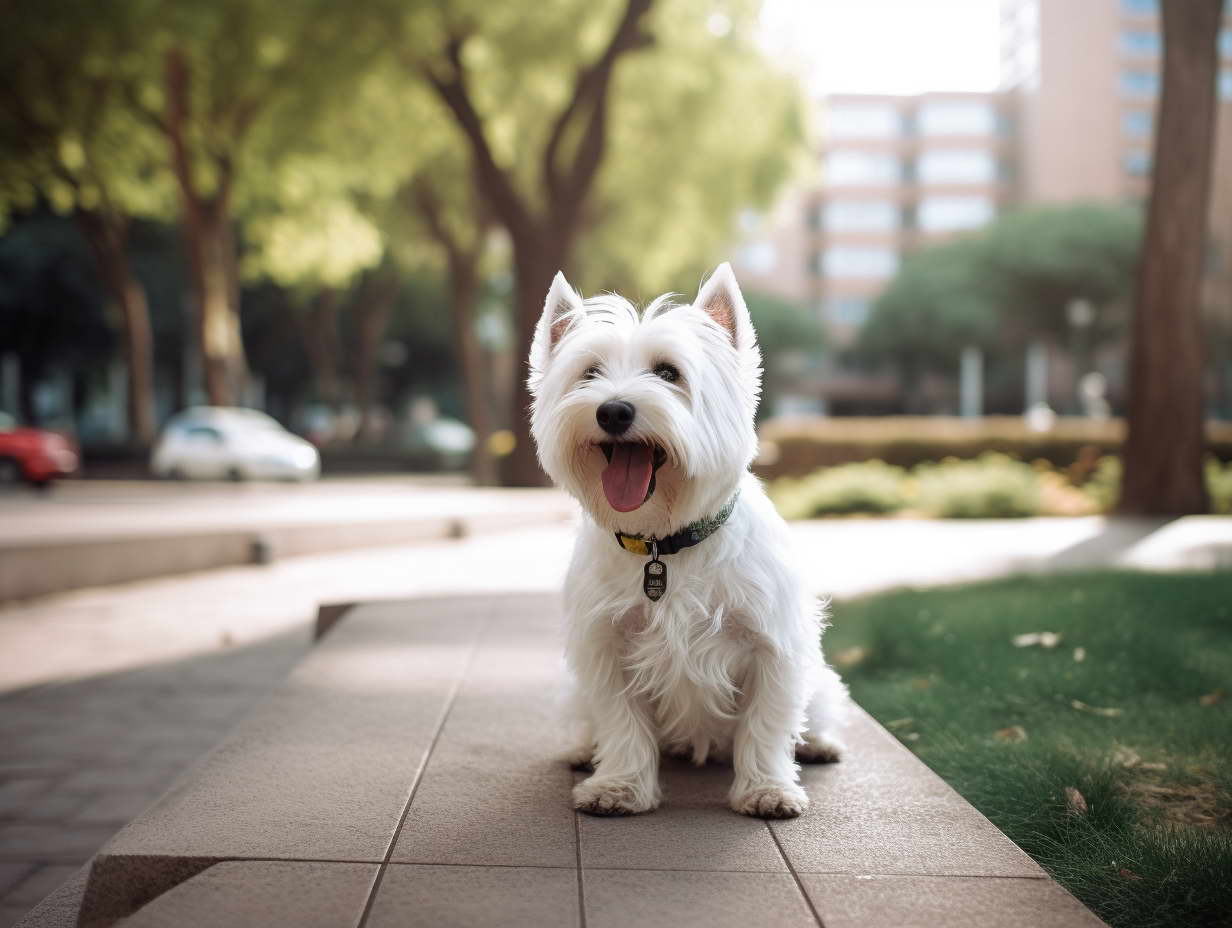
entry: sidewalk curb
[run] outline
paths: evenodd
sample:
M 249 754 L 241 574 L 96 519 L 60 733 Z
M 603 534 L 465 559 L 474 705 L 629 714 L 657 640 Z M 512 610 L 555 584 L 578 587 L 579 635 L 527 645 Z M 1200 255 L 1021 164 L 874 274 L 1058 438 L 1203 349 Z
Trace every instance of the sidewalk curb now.
M 118 535 L 103 538 L 0 542 L 0 604 L 87 587 L 107 585 L 225 567 L 266 564 L 276 559 L 374 547 L 424 543 L 525 527 L 529 518 L 544 523 L 567 521 L 570 510 L 553 508 L 533 516 L 523 511 L 470 516 L 356 521 L 351 523 L 285 524 L 171 534 L 157 533 Z

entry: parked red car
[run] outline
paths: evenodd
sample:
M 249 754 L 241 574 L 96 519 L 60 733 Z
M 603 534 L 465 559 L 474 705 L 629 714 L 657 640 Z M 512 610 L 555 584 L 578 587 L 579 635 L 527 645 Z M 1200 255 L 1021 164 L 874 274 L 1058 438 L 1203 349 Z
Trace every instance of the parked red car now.
M 55 478 L 74 474 L 79 466 L 79 454 L 70 440 L 57 433 L 38 429 L 20 427 L 11 416 L 0 412 L 0 485 L 14 484 L 23 480 L 35 486 L 46 486 Z

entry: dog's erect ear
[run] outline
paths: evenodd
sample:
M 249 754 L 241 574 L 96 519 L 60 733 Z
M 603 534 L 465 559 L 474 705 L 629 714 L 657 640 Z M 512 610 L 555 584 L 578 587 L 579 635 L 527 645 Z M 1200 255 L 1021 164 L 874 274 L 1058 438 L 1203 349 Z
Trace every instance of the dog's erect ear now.
M 529 360 L 533 379 L 546 370 L 553 350 L 565 333 L 577 320 L 583 311 L 583 302 L 580 296 L 571 286 L 559 270 L 553 280 L 546 299 L 543 313 L 536 327 Z
M 702 286 L 694 303 L 694 307 L 700 310 L 727 332 L 733 345 L 738 349 L 750 348 L 755 342 L 755 336 L 746 306 L 730 264 L 724 261 Z

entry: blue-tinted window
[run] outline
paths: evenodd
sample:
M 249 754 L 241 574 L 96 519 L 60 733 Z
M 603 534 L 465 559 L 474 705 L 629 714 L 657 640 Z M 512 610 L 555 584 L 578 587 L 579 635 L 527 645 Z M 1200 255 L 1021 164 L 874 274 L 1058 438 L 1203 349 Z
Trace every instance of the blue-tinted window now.
M 1128 151 L 1124 156 L 1123 163 L 1126 171 L 1131 175 L 1137 177 L 1146 176 L 1151 170 L 1151 158 L 1149 152 L 1142 150 Z
M 841 324 L 853 326 L 859 326 L 864 324 L 870 314 L 871 304 L 867 298 L 846 297 L 848 298 L 836 298 L 829 301 L 828 306 L 828 314 L 830 321 Z
M 1228 57 L 1232 57 L 1232 29 L 1225 29 L 1220 33 L 1219 42 L 1219 48 L 1222 55 Z
M 1220 72 L 1218 83 L 1218 88 L 1219 96 L 1226 100 L 1232 100 L 1232 70 L 1225 69 Z
M 1126 136 L 1134 138 L 1146 138 L 1151 135 L 1153 122 L 1151 114 L 1145 111 L 1127 111 L 1122 116 L 1122 131 Z
M 1126 29 L 1121 32 L 1120 45 L 1122 52 L 1128 55 L 1146 57 L 1159 56 L 1161 47 L 1160 33 L 1147 29 Z
M 1121 75 L 1121 90 L 1128 95 L 1138 97 L 1150 97 L 1157 94 L 1159 81 L 1158 75 L 1152 72 L 1132 69 L 1123 71 Z
M 1150 15 L 1158 12 L 1159 6 L 1158 0 L 1121 0 L 1121 5 L 1123 12 L 1130 14 L 1141 15 Z

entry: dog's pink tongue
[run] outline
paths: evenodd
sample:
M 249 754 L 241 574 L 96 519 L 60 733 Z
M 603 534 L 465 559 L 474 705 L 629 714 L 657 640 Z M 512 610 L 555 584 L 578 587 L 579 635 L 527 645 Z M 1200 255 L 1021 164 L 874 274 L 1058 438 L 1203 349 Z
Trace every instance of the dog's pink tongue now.
M 602 475 L 603 488 L 607 499 L 612 508 L 620 512 L 628 512 L 639 508 L 645 499 L 653 472 L 652 461 L 652 448 L 648 445 L 633 443 L 618 443 L 613 446 L 611 458 Z

